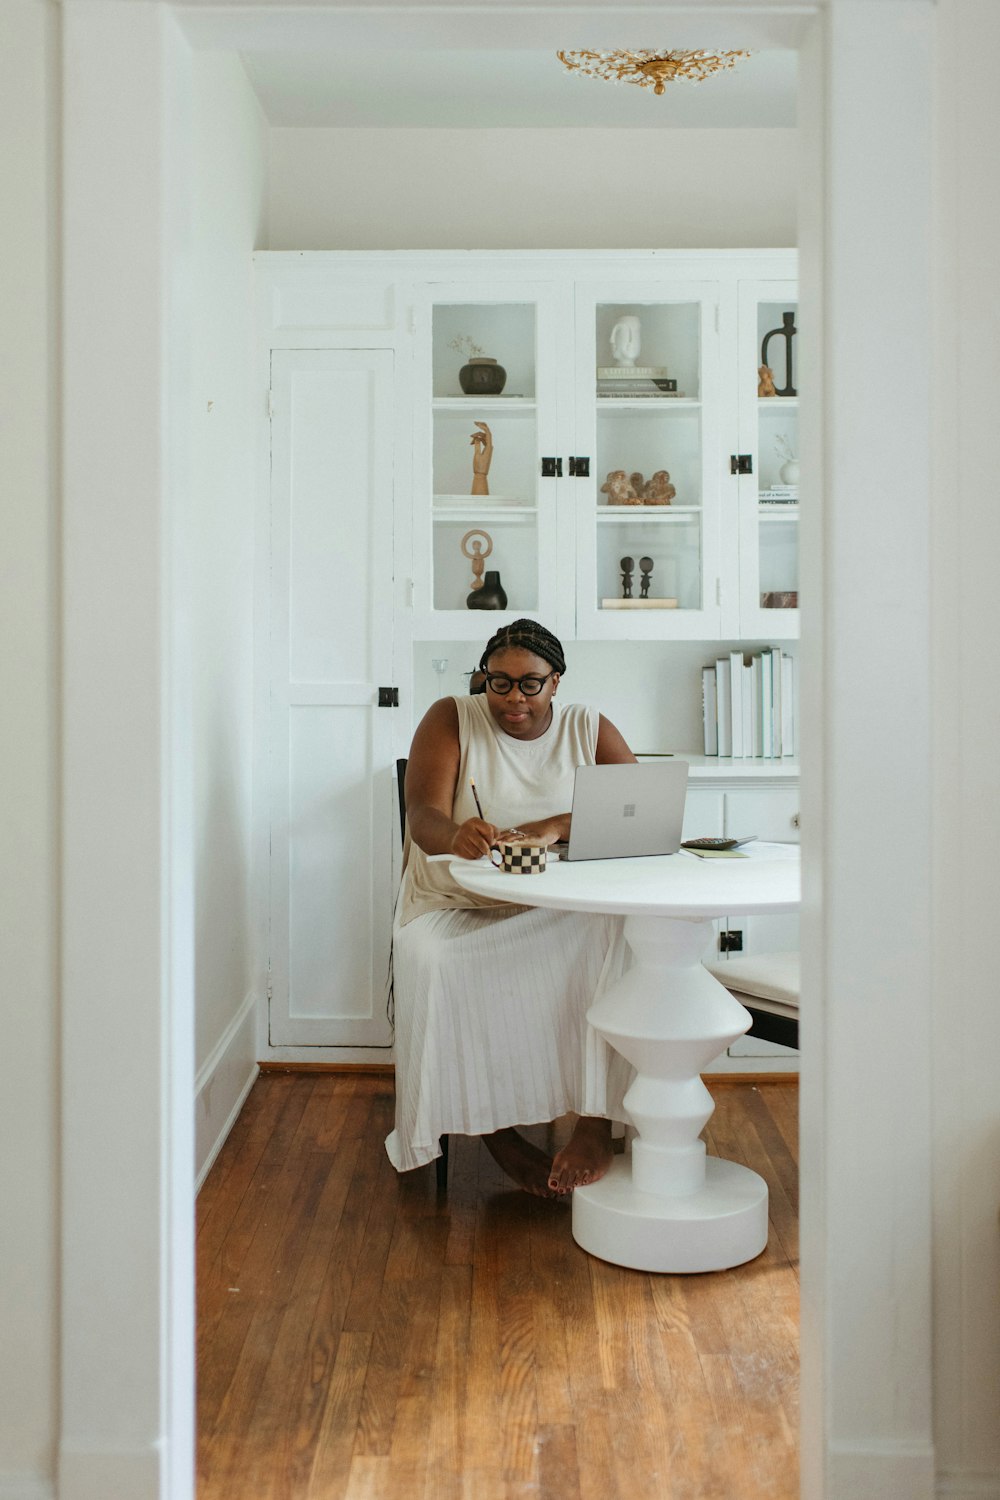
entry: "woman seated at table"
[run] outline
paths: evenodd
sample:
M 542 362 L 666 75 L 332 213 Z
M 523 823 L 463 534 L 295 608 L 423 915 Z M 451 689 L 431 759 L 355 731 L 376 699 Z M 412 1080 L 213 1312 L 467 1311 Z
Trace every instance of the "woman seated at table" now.
M 498 904 L 463 889 L 450 875 L 448 862 L 429 862 L 428 855 L 449 854 L 476 861 L 502 838 L 516 829 L 531 842 L 549 845 L 568 837 L 575 768 L 581 764 L 632 762 L 636 759 L 615 726 L 591 707 L 555 701 L 566 667 L 561 642 L 540 624 L 520 619 L 491 638 L 479 662 L 487 683 L 482 695 L 439 699 L 427 712 L 415 733 L 406 773 L 407 830 L 403 877 L 394 935 L 394 983 L 396 1026 L 396 1127 L 385 1143 L 391 1161 L 402 1172 L 437 1157 L 441 1134 L 479 1134 L 505 1172 L 528 1192 L 551 1198 L 602 1177 L 611 1162 L 611 1109 L 618 1110 L 627 1079 L 626 1066 L 587 1025 L 586 1012 L 598 994 L 626 963 L 622 918 L 539 909 L 515 904 L 517 877 L 511 876 L 511 901 Z M 570 1111 L 579 1115 L 569 1142 L 551 1159 L 517 1132 L 517 1125 L 552 1121 Z M 480 816 L 471 783 L 474 779 L 482 809 Z

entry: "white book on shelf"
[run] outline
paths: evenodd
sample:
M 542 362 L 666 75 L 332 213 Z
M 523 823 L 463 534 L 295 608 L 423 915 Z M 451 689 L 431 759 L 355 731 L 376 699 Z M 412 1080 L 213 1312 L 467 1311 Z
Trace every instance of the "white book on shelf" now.
M 705 756 L 715 756 L 719 755 L 718 732 L 716 674 L 715 665 L 702 667 L 702 699 L 704 750 Z
M 795 663 L 792 657 L 782 654 L 781 667 L 782 755 L 787 756 L 797 754 L 795 672 Z
M 782 740 L 782 659 L 780 649 L 771 648 L 772 666 L 772 705 L 771 709 L 773 748 L 773 754 L 776 759 L 783 755 Z
M 772 670 L 773 661 L 771 649 L 766 649 L 760 655 L 761 755 L 765 758 L 772 758 L 774 754 L 774 720 Z
M 732 745 L 731 754 L 734 758 L 741 758 L 745 755 L 743 733 L 743 656 L 741 651 L 732 651 L 729 656 L 730 672 L 730 689 Z
M 752 723 L 752 734 L 753 756 L 757 758 L 763 756 L 763 733 L 762 672 L 762 658 L 760 653 L 753 655 L 750 666 L 751 677 Z
M 719 757 L 730 757 L 732 753 L 732 733 L 730 667 L 729 657 L 716 660 L 716 690 L 718 731 L 717 736 Z
M 752 758 L 755 754 L 755 741 L 753 667 L 752 662 L 745 664 L 742 668 L 743 690 L 743 758 Z

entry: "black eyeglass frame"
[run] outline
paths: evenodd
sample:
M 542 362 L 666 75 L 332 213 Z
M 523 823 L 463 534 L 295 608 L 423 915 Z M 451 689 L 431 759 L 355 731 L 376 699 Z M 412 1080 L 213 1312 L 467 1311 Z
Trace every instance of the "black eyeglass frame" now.
M 554 669 L 547 674 L 540 676 L 532 673 L 516 679 L 511 677 L 507 674 L 485 672 L 485 683 L 488 688 L 499 696 L 508 696 L 516 684 L 521 694 L 527 697 L 537 696 L 541 691 L 546 681 L 558 674 Z M 494 685 L 494 681 L 509 683 L 505 689 L 500 689 Z M 525 684 L 533 684 L 527 688 Z

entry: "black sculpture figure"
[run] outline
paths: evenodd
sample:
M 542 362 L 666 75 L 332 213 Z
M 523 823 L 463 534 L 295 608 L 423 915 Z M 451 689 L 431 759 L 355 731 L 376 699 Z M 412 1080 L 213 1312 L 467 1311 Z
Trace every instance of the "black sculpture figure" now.
M 625 556 L 620 559 L 620 566 L 622 571 L 623 599 L 632 599 L 632 576 L 635 564 L 634 559 L 630 556 Z
M 654 566 L 653 559 L 647 556 L 640 557 L 639 565 L 642 575 L 640 589 L 640 598 L 645 599 L 649 598 L 650 576 Z
M 798 333 L 794 323 L 794 312 L 787 311 L 782 313 L 783 326 L 769 331 L 763 338 L 761 349 L 761 366 L 769 366 L 767 351 L 769 342 L 776 334 L 785 338 L 785 387 L 775 389 L 776 396 L 797 396 L 797 391 L 793 384 L 793 367 L 792 338 Z M 773 370 L 773 364 L 769 367 Z

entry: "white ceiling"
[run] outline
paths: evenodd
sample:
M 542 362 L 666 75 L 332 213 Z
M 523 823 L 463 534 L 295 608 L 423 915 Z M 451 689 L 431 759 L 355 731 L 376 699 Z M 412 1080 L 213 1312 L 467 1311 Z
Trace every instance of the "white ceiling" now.
M 794 127 L 797 53 L 790 50 L 757 51 L 730 72 L 718 74 L 699 84 L 671 83 L 659 98 L 650 89 L 588 78 L 567 71 L 552 51 L 418 51 L 381 49 L 304 54 L 290 51 L 244 52 L 241 58 L 268 120 L 275 126 L 417 128 L 579 127 L 690 128 Z

